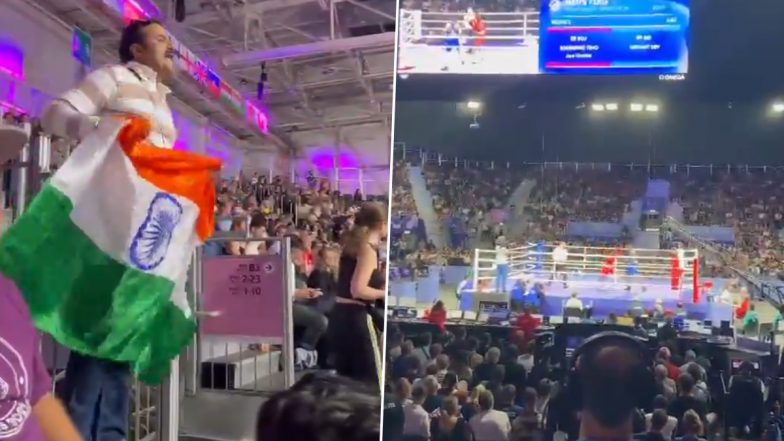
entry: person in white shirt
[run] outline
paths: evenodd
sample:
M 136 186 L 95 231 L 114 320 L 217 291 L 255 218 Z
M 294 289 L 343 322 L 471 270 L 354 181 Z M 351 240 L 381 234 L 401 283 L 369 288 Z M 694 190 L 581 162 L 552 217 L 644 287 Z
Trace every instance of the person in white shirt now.
M 505 238 L 502 236 L 497 239 L 497 244 L 495 249 L 496 253 L 495 263 L 496 267 L 496 293 L 507 293 L 507 285 L 509 273 L 508 250 L 505 245 Z
M 427 394 L 424 385 L 420 383 L 414 385 L 411 396 L 411 401 L 403 405 L 404 421 L 402 435 L 405 437 L 414 437 L 421 438 L 426 440 L 430 438 L 430 416 L 425 410 L 422 405 L 424 402 Z
M 469 420 L 469 428 L 473 435 L 474 441 L 508 441 L 511 429 L 511 422 L 508 415 L 504 412 L 493 409 L 494 405 L 494 397 L 492 392 L 486 390 L 479 393 L 478 402 L 481 411 Z
M 566 301 L 565 306 L 566 309 L 574 309 L 582 311 L 584 307 L 583 302 L 579 299 L 578 294 L 577 292 L 573 292 L 568 300 Z
M 566 264 L 568 260 L 569 252 L 565 243 L 561 242 L 556 246 L 552 252 L 553 266 L 553 274 L 552 276 L 553 280 L 561 277 L 564 281 L 564 287 L 567 287 L 566 283 L 567 277 L 566 268 Z
M 664 412 L 666 416 L 666 421 L 661 428 L 658 428 L 662 436 L 666 440 L 670 440 L 674 431 L 678 424 L 677 418 L 666 414 L 668 403 L 667 399 L 662 395 L 657 395 L 653 401 L 653 411 L 660 410 Z M 649 413 L 645 415 L 646 425 L 646 431 L 650 432 L 652 429 L 652 423 L 653 413 Z
M 127 118 L 131 115 L 147 119 L 152 126 L 147 140 L 159 148 L 172 149 L 178 133 L 167 100 L 170 90 L 164 83 L 174 78 L 175 68 L 173 62 L 175 52 L 167 32 L 160 22 L 150 21 L 132 21 L 123 31 L 119 45 L 120 63 L 99 68 L 90 73 L 80 84 L 53 101 L 43 113 L 42 124 L 45 132 L 72 140 L 82 140 L 94 130 L 102 119 L 112 117 Z M 129 365 L 101 359 L 71 351 L 63 382 L 69 414 L 84 439 L 118 440 L 127 438 L 131 374 Z M 100 397 L 101 405 L 96 407 Z

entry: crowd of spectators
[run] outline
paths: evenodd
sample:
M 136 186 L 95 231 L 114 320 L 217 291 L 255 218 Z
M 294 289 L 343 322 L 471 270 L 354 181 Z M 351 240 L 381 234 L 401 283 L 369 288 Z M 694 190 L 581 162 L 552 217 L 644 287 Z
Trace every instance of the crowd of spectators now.
M 612 246 L 626 246 L 632 242 L 632 232 L 625 228 L 623 236 L 613 240 L 567 237 L 567 225 L 571 222 L 620 222 L 629 210 L 633 201 L 644 196 L 649 176 L 646 168 L 601 170 L 586 169 L 574 170 L 492 170 L 482 167 L 464 168 L 450 164 L 424 166 L 427 186 L 433 196 L 433 206 L 442 219 L 452 219 L 442 227 L 450 232 L 455 223 L 468 239 L 460 247 L 450 243 L 450 248 L 472 248 L 481 243 L 486 245 L 503 231 L 511 242 L 535 240 L 555 241 L 564 240 L 581 245 Z M 773 277 L 784 273 L 784 181 L 781 170 L 771 168 L 729 173 L 725 171 L 668 173 L 660 177 L 670 183 L 671 204 L 682 208 L 683 224 L 702 226 L 712 225 L 732 227 L 735 235 L 735 244 L 718 244 L 731 256 L 733 265 L 758 275 Z M 536 181 L 527 203 L 518 207 L 506 206 L 511 193 L 526 177 Z M 412 212 L 416 210 L 410 188 L 401 178 L 402 186 L 396 186 L 395 208 Z M 524 223 L 510 235 L 501 224 L 511 217 Z
M 328 350 L 323 352 L 328 320 L 337 295 L 337 283 L 338 265 L 341 253 L 341 236 L 352 228 L 355 215 L 365 201 L 379 202 L 386 207 L 386 195 L 366 197 L 358 191 L 347 195 L 331 190 L 327 181 L 319 180 L 311 172 L 302 184 L 288 182 L 281 176 L 270 178 L 256 174 L 250 176 L 240 175 L 232 179 L 224 179 L 217 186 L 216 237 L 225 237 L 225 242 L 210 242 L 205 245 L 206 256 L 225 255 L 235 256 L 280 254 L 282 242 L 272 238 L 289 238 L 291 248 L 291 259 L 295 267 L 296 285 L 293 318 L 295 327 L 303 328 L 302 338 L 298 343 L 297 364 L 303 367 L 328 366 Z M 382 264 L 386 263 L 385 246 L 379 248 L 379 259 Z M 252 345 L 252 349 L 268 350 L 268 345 Z
M 462 327 L 452 328 L 453 332 L 405 334 L 392 322 L 387 343 L 387 385 L 383 426 L 385 440 L 461 440 L 490 441 L 559 439 L 555 432 L 564 432 L 568 439 L 578 439 L 579 413 L 564 391 L 567 380 L 565 360 L 535 338 L 539 322 L 535 316 L 525 313 L 520 316 L 508 339 L 495 337 L 489 333 Z M 677 332 L 669 321 L 658 331 L 659 348 L 652 362 L 655 388 L 631 416 L 636 440 L 686 440 L 713 439 L 727 427 L 735 437 L 758 440 L 763 432 L 784 429 L 777 392 L 762 381 L 749 363 L 744 363 L 733 376 L 717 367 L 728 361 L 706 350 L 678 350 Z
M 433 206 L 440 219 L 448 228 L 452 237 L 464 235 L 468 240 L 462 240 L 464 244 L 475 242 L 471 239 L 487 242 L 500 235 L 501 225 L 505 219 L 506 208 L 510 196 L 520 183 L 525 175 L 523 170 L 456 167 L 452 163 L 440 165 L 427 165 L 423 168 L 426 184 L 433 197 Z
M 553 240 L 561 238 L 565 233 L 568 222 L 620 222 L 623 216 L 629 209 L 631 202 L 644 194 L 647 178 L 644 174 L 630 175 L 624 171 L 560 170 L 544 172 L 537 180 L 537 184 L 526 207 L 526 211 L 529 215 L 529 226 L 533 228 L 532 234 Z
M 735 245 L 726 248 L 735 256 L 737 263 L 754 273 L 761 275 L 771 276 L 784 272 L 784 189 L 784 172 L 772 169 L 766 170 L 759 169 L 751 172 L 715 172 L 707 176 L 700 177 L 677 175 L 673 177 L 674 199 L 683 209 L 684 223 L 691 225 L 717 225 L 731 227 L 735 230 Z

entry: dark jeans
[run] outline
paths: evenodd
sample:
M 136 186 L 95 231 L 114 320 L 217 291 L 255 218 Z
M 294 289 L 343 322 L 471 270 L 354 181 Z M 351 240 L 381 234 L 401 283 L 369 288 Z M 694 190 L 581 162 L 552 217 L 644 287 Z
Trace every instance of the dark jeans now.
M 95 358 L 71 352 L 66 369 L 66 376 L 64 380 L 64 400 L 69 414 L 77 429 L 85 441 L 121 441 L 127 438 L 130 397 L 130 370 L 128 365 Z
M 314 350 L 323 334 L 326 332 L 328 325 L 328 320 L 326 316 L 314 307 L 300 303 L 294 302 L 292 310 L 293 320 L 295 326 L 306 328 L 298 345 L 306 350 Z

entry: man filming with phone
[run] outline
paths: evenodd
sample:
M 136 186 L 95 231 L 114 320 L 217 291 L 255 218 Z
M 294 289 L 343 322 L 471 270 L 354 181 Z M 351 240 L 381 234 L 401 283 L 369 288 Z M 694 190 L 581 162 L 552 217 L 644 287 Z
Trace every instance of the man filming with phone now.
M 304 328 L 304 332 L 297 342 L 295 365 L 301 369 L 308 369 L 316 367 L 318 360 L 316 349 L 318 342 L 327 330 L 328 318 L 314 305 L 314 301 L 323 295 L 321 290 L 307 287 L 308 272 L 304 249 L 299 245 L 292 244 L 291 251 L 291 257 L 295 270 L 295 288 L 292 312 L 294 326 Z

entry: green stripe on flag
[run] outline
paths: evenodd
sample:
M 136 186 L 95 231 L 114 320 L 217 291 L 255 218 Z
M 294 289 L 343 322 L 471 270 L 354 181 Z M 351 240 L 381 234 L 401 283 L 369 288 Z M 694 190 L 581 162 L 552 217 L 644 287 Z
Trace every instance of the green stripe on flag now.
M 0 241 L 0 272 L 16 282 L 27 302 L 36 326 L 49 334 L 66 347 L 89 356 L 131 364 L 134 372 L 145 382 L 157 383 L 169 372 L 170 362 L 190 342 L 195 329 L 195 322 L 170 301 L 174 285 L 173 281 L 137 270 L 108 256 L 71 220 L 72 202 L 56 188 L 47 184 L 34 200 L 27 211 L 5 234 Z

